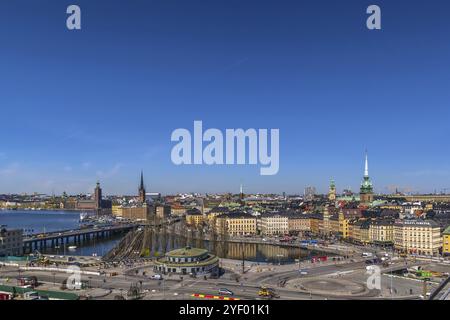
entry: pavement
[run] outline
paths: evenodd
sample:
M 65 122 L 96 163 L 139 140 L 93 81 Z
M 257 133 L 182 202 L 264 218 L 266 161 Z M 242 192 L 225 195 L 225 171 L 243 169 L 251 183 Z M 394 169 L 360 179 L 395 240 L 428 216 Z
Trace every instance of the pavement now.
M 391 270 L 405 267 L 405 261 L 409 266 L 419 265 L 439 271 L 449 271 L 450 265 L 438 261 L 404 260 L 393 257 L 394 264 L 386 268 L 381 268 L 381 289 L 367 289 L 367 279 L 371 275 L 367 273 L 365 259 L 354 253 L 350 258 L 340 261 L 329 260 L 324 262 L 301 261 L 294 264 L 274 264 L 245 261 L 245 272 L 242 274 L 242 260 L 221 259 L 220 265 L 225 270 L 225 274 L 219 279 L 205 279 L 201 276 L 192 279 L 188 274 L 182 277 L 178 275 L 164 276 L 164 280 L 150 280 L 153 270 L 151 261 L 131 262 L 108 267 L 96 265 L 82 268 L 83 270 L 99 272 L 101 274 L 81 275 L 81 279 L 88 283 L 89 288 L 75 291 L 79 295 L 88 296 L 94 299 L 114 299 L 120 296 L 128 298 L 127 293 L 132 285 L 138 286 L 143 294 L 142 299 L 202 299 L 191 296 L 195 294 L 217 295 L 220 288 L 226 288 L 234 293 L 233 297 L 252 300 L 261 299 L 258 295 L 258 291 L 261 286 L 273 287 L 281 298 L 286 300 L 333 299 L 417 299 L 424 291 L 424 282 L 392 275 Z M 0 283 L 12 285 L 17 285 L 16 277 L 36 275 L 43 288 L 50 290 L 61 290 L 61 285 L 68 277 L 67 273 L 41 270 L 19 270 L 14 266 L 2 266 L 0 270 Z M 359 252 L 371 252 L 378 253 L 377 249 L 367 248 L 359 248 Z M 426 291 L 430 291 L 437 284 L 429 283 Z M 306 272 L 300 275 L 299 269 Z

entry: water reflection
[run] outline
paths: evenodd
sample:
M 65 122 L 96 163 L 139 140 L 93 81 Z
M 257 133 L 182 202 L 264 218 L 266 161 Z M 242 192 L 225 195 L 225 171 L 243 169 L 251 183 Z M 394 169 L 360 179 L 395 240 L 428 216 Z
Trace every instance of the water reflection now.
M 267 244 L 243 243 L 220 241 L 213 241 L 203 240 L 193 236 L 189 233 L 185 236 L 172 234 L 165 231 L 156 231 L 150 230 L 151 235 L 146 235 L 152 241 L 147 241 L 148 247 L 144 248 L 151 256 L 160 256 L 174 249 L 190 246 L 200 248 L 204 248 L 222 258 L 241 260 L 243 258 L 249 261 L 275 263 L 291 263 L 300 258 L 303 260 L 315 255 L 319 255 L 321 252 L 307 250 L 298 248 L 285 247 Z

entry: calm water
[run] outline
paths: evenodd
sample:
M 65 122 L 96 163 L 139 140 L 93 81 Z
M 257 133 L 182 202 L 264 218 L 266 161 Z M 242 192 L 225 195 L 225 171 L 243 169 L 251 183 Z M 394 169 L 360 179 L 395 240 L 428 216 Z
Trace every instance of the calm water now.
M 320 255 L 323 253 L 298 248 L 286 247 L 267 244 L 244 243 L 246 244 L 232 242 L 212 241 L 197 239 L 193 239 L 183 236 L 153 232 L 150 243 L 148 245 L 150 255 L 155 256 L 160 256 L 171 250 L 188 246 L 206 249 L 211 252 L 222 258 L 226 258 L 240 260 L 244 259 L 248 261 L 275 263 L 293 263 L 297 259 L 304 260 L 316 255 Z
M 0 210 L 0 225 L 7 225 L 8 228 L 16 228 L 23 229 L 27 233 L 35 233 L 50 232 L 64 230 L 70 230 L 79 228 L 79 218 L 80 212 L 68 211 L 10 211 L 4 211 Z M 110 239 L 94 240 L 82 247 L 78 247 L 74 250 L 70 250 L 66 248 L 65 253 L 68 255 L 91 255 L 95 253 L 100 256 L 105 254 L 117 244 L 121 237 L 120 236 Z M 48 248 L 44 253 L 64 254 L 64 249 L 63 247 L 59 249 Z
M 148 246 L 149 254 L 158 256 L 173 249 L 184 247 L 188 245 L 207 249 L 222 258 L 240 259 L 244 256 L 245 260 L 249 261 L 281 263 L 291 263 L 300 258 L 305 260 L 312 255 L 321 254 L 318 252 L 305 250 L 297 248 L 283 247 L 265 244 L 246 244 L 189 239 L 190 238 L 163 233 L 154 232 L 151 236 Z M 29 232 L 36 233 L 75 229 L 79 227 L 79 212 L 65 211 L 0 211 L 0 225 L 6 225 L 10 228 L 21 228 Z M 95 253 L 99 256 L 104 255 L 120 241 L 121 235 L 111 239 L 97 240 L 93 240 L 82 247 L 78 247 L 74 250 L 68 250 L 66 247 L 65 253 L 71 255 L 91 255 Z M 48 248 L 45 253 L 49 253 L 62 255 L 64 252 L 63 248 L 56 249 Z
M 23 229 L 28 233 L 37 233 L 48 232 L 78 228 L 79 224 L 79 212 L 63 211 L 4 211 L 0 210 L 0 225 L 7 225 L 8 228 L 18 228 Z

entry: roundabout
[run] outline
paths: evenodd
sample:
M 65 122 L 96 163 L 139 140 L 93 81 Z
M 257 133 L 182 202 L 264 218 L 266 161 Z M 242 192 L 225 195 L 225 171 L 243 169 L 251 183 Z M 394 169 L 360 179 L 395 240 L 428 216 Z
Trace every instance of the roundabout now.
M 288 281 L 286 285 L 287 288 L 294 289 L 319 295 L 333 296 L 337 297 L 344 296 L 346 297 L 351 296 L 358 296 L 367 294 L 369 291 L 364 285 L 353 281 L 342 279 L 329 278 L 321 277 L 312 277 L 314 278 L 295 279 Z

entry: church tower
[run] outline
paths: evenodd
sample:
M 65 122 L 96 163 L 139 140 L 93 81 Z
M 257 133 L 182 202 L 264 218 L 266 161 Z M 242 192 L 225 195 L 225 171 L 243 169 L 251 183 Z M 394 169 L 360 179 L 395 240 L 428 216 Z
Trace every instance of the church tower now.
M 99 215 L 101 214 L 102 206 L 102 190 L 100 186 L 100 182 L 98 181 L 97 180 L 95 191 L 94 189 L 94 194 L 95 210 L 97 215 Z
M 244 200 L 243 186 L 241 183 L 240 187 L 240 191 L 239 198 L 241 202 Z
M 330 184 L 328 196 L 329 201 L 335 201 L 336 199 L 336 192 L 335 181 L 333 180 L 332 179 Z
M 141 203 L 145 203 L 146 201 L 146 192 L 144 184 L 143 171 L 141 171 L 140 183 L 139 190 L 139 200 Z
M 368 156 L 366 151 L 365 162 L 365 168 L 363 182 L 361 183 L 360 192 L 360 203 L 364 205 L 370 205 L 373 201 L 373 188 L 372 183 L 369 177 L 368 162 Z
M 329 206 L 327 205 L 326 205 L 323 210 L 323 227 L 322 232 L 327 235 L 331 233 L 331 229 L 330 220 L 331 215 L 329 210 Z

